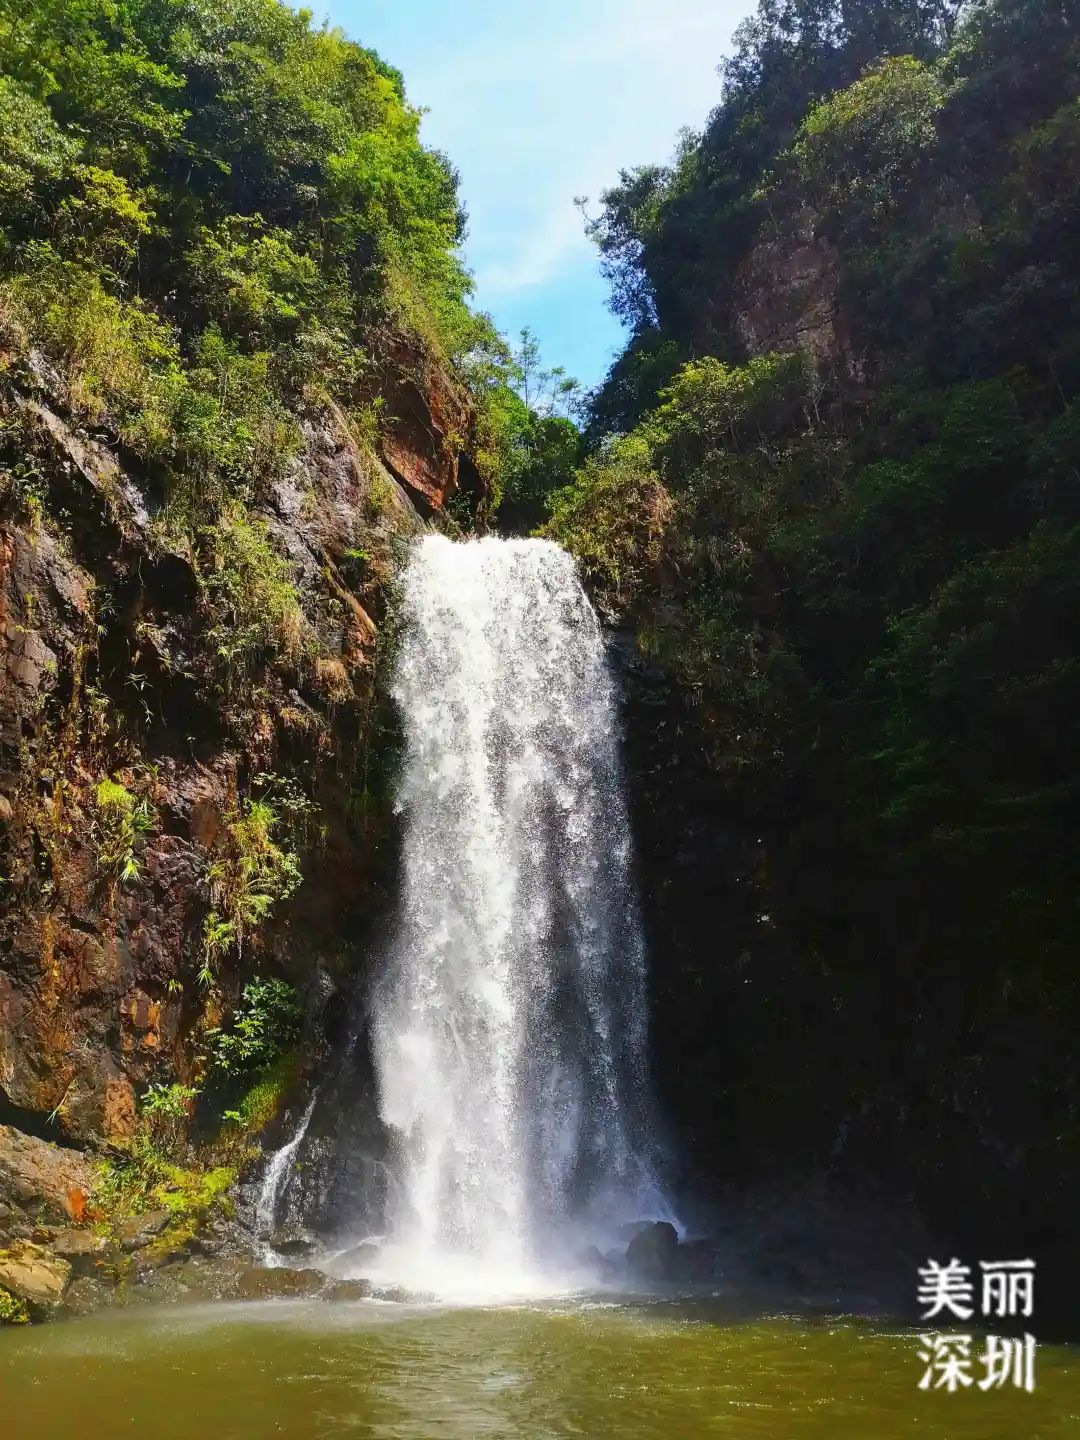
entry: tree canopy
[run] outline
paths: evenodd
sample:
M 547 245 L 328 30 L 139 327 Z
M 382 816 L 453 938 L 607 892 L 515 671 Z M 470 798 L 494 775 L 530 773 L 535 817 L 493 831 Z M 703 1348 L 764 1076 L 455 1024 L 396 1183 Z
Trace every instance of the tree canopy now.
M 1076 262 L 1080 214 L 1080 38 L 1072 6 L 1035 0 L 979 0 L 971 5 L 763 0 L 723 68 L 724 96 L 700 135 L 684 136 L 671 166 L 626 172 L 590 225 L 630 342 L 591 402 L 589 462 L 553 502 L 547 531 L 576 550 L 603 606 L 635 627 L 641 654 L 661 674 L 677 718 L 659 739 L 658 776 L 693 775 L 680 803 L 703 806 L 740 834 L 749 879 L 728 899 L 730 956 L 710 962 L 707 943 L 672 960 L 660 1016 L 679 1036 L 679 1055 L 762 1044 L 786 993 L 803 1008 L 775 1080 L 792 1102 L 792 1145 L 828 1148 L 853 1104 L 899 1133 L 932 1103 L 937 1138 L 899 1150 L 927 1175 L 971 1152 L 947 1099 L 955 1071 L 978 1072 L 961 1109 L 1001 1145 L 1030 1146 L 1029 1182 L 1044 1174 L 1051 1134 L 1075 1133 L 1074 1097 L 1028 1049 L 999 1059 L 1008 1077 L 990 1082 L 979 1068 L 1003 1027 L 1035 1015 L 1046 1028 L 1080 1021 L 1077 786 L 1080 605 L 1080 293 Z M 732 1117 L 720 1103 L 741 1062 L 715 1057 L 683 1082 L 704 1112 L 700 1144 L 752 1145 L 756 1116 Z M 1022 1138 L 991 1106 L 1007 1083 L 1042 1087 L 1044 1110 Z M 696 1035 L 704 993 L 739 1019 L 727 1040 Z M 859 1042 L 832 1090 L 819 1077 L 869 1024 L 893 1071 Z M 753 1012 L 740 986 L 756 973 L 766 992 Z M 1050 1209 L 1061 1219 L 1066 1193 L 1056 1179 Z M 813 1117 L 796 1098 L 803 1088 L 816 1097 Z

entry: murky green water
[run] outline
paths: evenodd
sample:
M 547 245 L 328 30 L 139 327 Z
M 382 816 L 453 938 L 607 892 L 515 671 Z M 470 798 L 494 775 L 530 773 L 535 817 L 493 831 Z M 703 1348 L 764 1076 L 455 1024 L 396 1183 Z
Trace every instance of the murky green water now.
M 928 1394 L 918 1391 L 917 1336 L 859 1321 L 719 1318 L 706 1308 L 674 1305 L 605 1306 L 569 1302 L 547 1308 L 436 1311 L 370 1303 L 337 1307 L 285 1304 L 129 1311 L 61 1325 L 0 1335 L 0 1434 L 8 1440 L 104 1440 L 134 1435 L 170 1440 L 252 1440 L 283 1435 L 293 1439 L 478 1440 L 482 1437 L 683 1440 L 714 1436 L 732 1440 L 1074 1440 L 1080 1433 L 1080 1352 L 1044 1346 L 1038 1351 L 1036 1392 Z

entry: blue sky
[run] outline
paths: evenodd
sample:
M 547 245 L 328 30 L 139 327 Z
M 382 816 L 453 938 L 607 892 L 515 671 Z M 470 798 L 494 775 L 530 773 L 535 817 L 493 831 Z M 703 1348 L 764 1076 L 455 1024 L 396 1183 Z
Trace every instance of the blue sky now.
M 447 153 L 461 174 L 461 193 L 470 218 L 465 256 L 476 277 L 476 301 L 512 339 L 527 324 L 538 334 L 546 364 L 560 364 L 587 385 L 596 384 L 621 346 L 621 328 L 606 308 L 606 288 L 572 200 L 578 194 L 596 199 L 624 167 L 669 159 L 681 127 L 699 128 L 720 96 L 716 68 L 740 19 L 754 7 L 754 0 L 437 0 L 332 0 L 321 13 L 403 72 L 410 102 L 428 109 L 422 128 L 425 142 Z

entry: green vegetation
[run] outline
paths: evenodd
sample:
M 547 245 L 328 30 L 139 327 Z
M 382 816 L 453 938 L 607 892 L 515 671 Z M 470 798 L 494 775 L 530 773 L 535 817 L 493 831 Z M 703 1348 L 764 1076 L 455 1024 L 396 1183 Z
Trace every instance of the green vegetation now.
M 99 867 L 111 878 L 130 884 L 138 880 L 140 873 L 138 849 L 145 836 L 154 828 L 156 818 L 152 805 L 145 799 L 138 799 L 122 784 L 107 777 L 98 782 L 95 793 L 95 814 L 93 829 Z
M 74 414 L 120 443 L 153 483 L 158 541 L 196 558 L 225 690 L 253 689 L 259 671 L 277 663 L 291 669 L 316 649 L 284 556 L 249 507 L 301 452 L 305 418 L 329 414 L 363 451 L 377 440 L 385 394 L 419 366 L 448 370 L 471 396 L 471 433 L 447 438 L 452 449 L 472 448 L 492 492 L 519 458 L 534 417 L 514 403 L 519 367 L 487 319 L 469 309 L 470 281 L 457 251 L 465 227 L 452 167 L 418 140 L 420 113 L 407 102 L 401 76 L 371 51 L 275 0 L 88 0 L 75 6 L 52 0 L 33 9 L 0 0 L 0 124 L 7 144 L 0 165 L 0 323 L 9 367 L 36 345 L 53 362 Z M 566 437 L 544 434 L 542 449 Z M 553 377 L 564 400 L 568 382 Z
M 296 1082 L 298 1071 L 297 1054 L 293 1051 L 285 1052 L 270 1060 L 272 1050 L 268 1049 L 267 1058 L 251 1079 L 238 1104 L 233 1108 L 224 1110 L 223 1119 L 229 1126 L 235 1127 L 235 1134 L 242 1137 L 260 1133 L 278 1115 L 287 1089 Z
M 1043 1197 L 1045 1227 L 1066 1226 L 1069 1170 L 1056 1148 L 1077 1126 L 1056 1046 L 1080 1021 L 1076 753 L 1080 743 L 1080 506 L 1080 286 L 1074 257 L 1080 234 L 1080 45 L 1066 7 L 1028 0 L 928 3 L 763 0 L 723 69 L 724 98 L 700 135 L 686 137 L 671 168 L 627 172 L 589 224 L 632 340 L 590 405 L 588 462 L 552 501 L 547 531 L 577 552 L 604 608 L 629 620 L 664 687 L 667 721 L 650 743 L 650 817 L 671 809 L 682 847 L 686 808 L 722 825 L 733 886 L 724 895 L 723 965 L 714 961 L 716 906 L 701 917 L 701 945 L 687 943 L 698 894 L 655 925 L 680 937 L 661 958 L 660 1028 L 682 1068 L 674 1098 L 726 1174 L 740 1152 L 756 1174 L 780 1153 L 830 1167 L 840 1143 L 857 1164 L 890 1134 L 893 1152 L 935 1201 L 963 1182 L 972 1225 L 1003 1202 L 997 1156 L 1012 1155 L 1014 1188 Z M 746 1080 L 764 1054 L 779 1104 L 771 1113 Z M 970 1175 L 999 1199 L 980 1212 Z M 1039 1097 L 1005 1114 L 1005 1095 Z
M 239 955 L 246 941 L 271 914 L 275 905 L 293 895 L 302 878 L 296 853 L 279 845 L 275 838 L 279 822 L 274 808 L 267 801 L 248 799 L 235 811 L 226 817 L 205 874 L 213 904 L 205 919 L 203 932 L 205 960 L 199 979 L 205 984 L 212 983 L 216 961 L 233 948 Z
M 466 355 L 491 334 L 467 309 L 468 281 L 455 251 L 463 223 L 448 162 L 417 141 L 419 114 L 406 103 L 400 75 L 371 52 L 272 0 L 211 6 L 202 0 L 95 0 L 75 8 L 56 0 L 27 15 L 21 6 L 0 5 L 0 42 L 5 64 L 0 106 L 11 141 L 0 176 L 0 202 L 9 233 L 8 270 L 19 284 L 52 293 L 34 271 L 46 259 L 75 287 L 99 281 L 80 306 L 68 291 L 53 309 L 91 318 L 112 298 L 114 325 L 131 339 L 140 376 L 161 398 L 173 424 L 169 439 L 182 445 L 205 426 L 236 443 L 220 468 L 226 472 L 252 438 L 214 381 L 225 372 L 260 374 L 267 387 L 248 412 L 263 417 L 314 373 L 330 388 L 354 377 L 371 358 L 363 343 L 366 326 L 391 320 L 420 329 L 448 359 Z M 46 322 L 41 337 L 67 356 L 72 338 Z M 130 299 L 128 282 L 137 266 L 146 310 Z M 91 365 L 94 382 L 113 384 L 110 373 Z M 150 396 L 129 393 L 133 410 L 142 411 Z
M 296 1079 L 296 1056 L 286 1048 L 296 1039 L 301 1016 L 294 988 L 282 980 L 256 976 L 245 985 L 229 1025 L 207 1031 L 206 1073 L 189 1083 L 174 1082 L 149 1084 L 141 1099 L 139 1117 L 132 1138 L 111 1143 L 113 1153 L 100 1167 L 92 1205 L 107 1232 L 123 1220 L 151 1210 L 166 1209 L 170 1217 L 150 1246 L 165 1255 L 184 1246 L 213 1213 L 229 1210 L 228 1194 L 242 1166 L 258 1153 L 251 1139 L 276 1116 L 284 1090 Z M 190 1122 L 210 1083 L 216 1092 L 216 1105 L 238 1081 L 244 1086 L 236 1107 L 220 1113 L 224 1124 L 210 1145 L 195 1145 L 189 1133 Z
M 577 556 L 602 610 L 612 618 L 625 611 L 657 567 L 672 509 L 671 498 L 653 466 L 652 455 L 643 436 L 633 435 L 616 439 L 597 456 L 591 457 L 570 485 L 554 492 L 549 500 L 550 518 L 544 532 L 562 543 Z
M 184 1247 L 213 1213 L 229 1211 L 228 1193 L 237 1176 L 236 1166 L 186 1167 L 173 1163 L 147 1126 L 141 1125 L 129 1141 L 113 1142 L 114 1155 L 101 1163 L 91 1206 L 105 1218 L 99 1222 L 107 1233 L 123 1220 L 154 1210 L 166 1210 L 170 1216 L 147 1251 L 167 1254 Z
M 314 642 L 301 608 L 288 562 L 271 544 L 265 523 L 249 517 L 239 505 L 231 505 L 222 513 L 212 534 L 203 535 L 210 568 L 204 577 L 204 584 L 215 617 L 207 635 L 220 663 L 225 687 L 230 692 L 242 681 L 250 682 L 270 656 L 276 654 L 293 661 L 314 650 Z
M 509 369 L 497 372 L 484 409 L 486 449 L 478 457 L 482 465 L 487 464 L 496 482 L 495 508 L 500 529 L 512 533 L 526 533 L 544 519 L 552 493 L 571 482 L 575 469 L 584 459 L 584 447 L 578 424 L 582 403 L 579 384 L 560 367 L 542 369 L 538 342 L 528 328 L 522 331 L 518 348 L 509 354 Z
M 245 985 L 229 1028 L 212 1030 L 207 1035 L 214 1066 L 227 1076 L 247 1075 L 254 1071 L 264 1071 L 277 1061 L 283 1050 L 296 1036 L 301 1016 L 294 987 L 279 979 L 256 976 Z
M 0 1325 L 19 1325 L 29 1323 L 29 1313 L 24 1301 L 13 1295 L 4 1288 L 0 1286 Z
M 97 1203 L 111 1221 L 159 1202 L 176 1211 L 181 1225 L 200 1222 L 228 1187 L 237 1170 L 256 1153 L 249 1142 L 276 1116 L 285 1090 L 297 1078 L 297 1055 L 291 1047 L 299 1032 L 301 1011 L 294 988 L 284 980 L 255 976 L 246 983 L 228 1024 L 204 1031 L 205 1051 L 200 1058 L 198 1074 L 191 1082 L 150 1083 L 141 1098 L 136 1133 L 103 1170 Z M 218 1117 L 223 1123 L 210 1146 L 194 1144 L 190 1128 L 198 1107 L 204 1120 Z M 186 1158 L 186 1165 L 177 1167 L 176 1157 Z
M 191 1108 L 199 1093 L 199 1087 L 175 1083 L 169 1084 L 150 1084 L 141 1099 L 141 1110 L 143 1114 L 154 1119 L 183 1120 L 190 1114 Z

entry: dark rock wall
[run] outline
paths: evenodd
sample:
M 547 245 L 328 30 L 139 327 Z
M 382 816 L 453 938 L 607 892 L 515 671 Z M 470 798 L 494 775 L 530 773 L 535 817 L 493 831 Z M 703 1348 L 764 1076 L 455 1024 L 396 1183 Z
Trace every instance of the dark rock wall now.
M 408 542 L 440 509 L 458 481 L 453 436 L 468 430 L 464 399 L 451 382 L 427 369 L 388 393 L 387 464 L 357 445 L 341 415 L 323 412 L 305 422 L 306 450 L 283 478 L 256 496 L 249 510 L 286 562 L 316 652 L 294 662 L 274 660 L 241 692 L 223 683 L 197 556 L 159 532 L 160 477 L 141 473 L 113 442 L 80 429 L 54 398 L 63 389 L 34 357 L 0 374 L 0 436 L 6 465 L 34 477 L 44 513 L 5 502 L 0 521 L 0 1109 L 79 1141 L 131 1133 L 141 1086 L 191 1077 L 202 1029 L 219 1021 L 247 974 L 266 967 L 289 977 L 320 1004 L 362 962 L 365 928 L 377 909 L 391 833 L 387 775 L 393 727 L 378 698 L 375 674 L 387 586 Z M 224 967 L 217 995 L 208 998 L 196 981 L 208 898 L 207 864 L 222 825 L 261 773 L 277 770 L 298 776 L 318 805 L 301 848 L 302 885 L 256 943 Z M 107 775 L 149 799 L 156 820 L 139 847 L 139 877 L 127 884 L 102 871 L 95 828 L 94 787 Z

